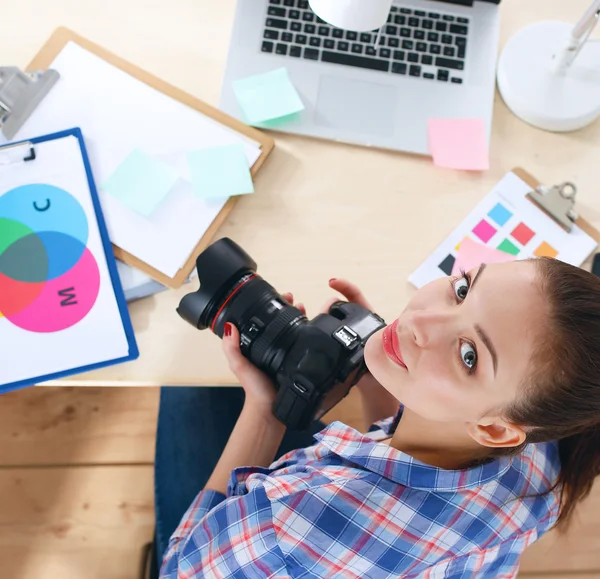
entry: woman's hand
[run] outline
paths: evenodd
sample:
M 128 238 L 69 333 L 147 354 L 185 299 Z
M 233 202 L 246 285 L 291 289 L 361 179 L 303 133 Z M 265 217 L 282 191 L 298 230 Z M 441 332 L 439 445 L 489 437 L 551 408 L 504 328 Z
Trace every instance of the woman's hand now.
M 246 397 L 244 405 L 252 407 L 254 411 L 259 413 L 270 419 L 274 417 L 272 413 L 272 406 L 277 394 L 275 386 L 269 377 L 255 366 L 240 351 L 240 333 L 233 323 L 225 323 L 223 339 L 223 348 L 231 370 L 239 381 L 245 392 Z M 293 306 L 293 297 L 291 293 L 286 293 L 281 296 Z M 295 306 L 305 314 L 305 308 L 301 303 Z
M 333 278 L 329 280 L 329 287 L 340 293 L 347 301 L 356 303 L 373 312 L 373 309 L 358 286 L 344 279 Z M 328 313 L 329 309 L 333 303 L 339 301 L 339 297 L 331 297 L 324 305 L 321 309 L 321 313 Z

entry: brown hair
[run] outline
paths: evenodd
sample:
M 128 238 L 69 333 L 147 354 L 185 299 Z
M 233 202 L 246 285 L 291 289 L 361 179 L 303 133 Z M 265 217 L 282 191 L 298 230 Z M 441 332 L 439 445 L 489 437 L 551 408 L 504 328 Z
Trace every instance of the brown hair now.
M 560 488 L 560 510 L 557 525 L 562 531 L 567 528 L 577 504 L 589 495 L 595 478 L 600 472 L 600 278 L 580 269 L 558 260 L 541 258 L 535 260 L 542 296 L 548 300 L 549 318 L 544 338 L 531 362 L 533 370 L 525 385 L 523 397 L 504 411 L 506 418 L 514 423 L 529 427 L 525 443 L 533 443 L 557 440 L 561 465 L 559 478 L 554 488 Z

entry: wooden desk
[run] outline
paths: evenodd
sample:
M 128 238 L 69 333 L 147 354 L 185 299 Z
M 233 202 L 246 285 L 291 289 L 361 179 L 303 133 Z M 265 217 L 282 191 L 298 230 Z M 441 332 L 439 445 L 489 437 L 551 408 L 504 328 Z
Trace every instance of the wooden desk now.
M 600 200 L 597 175 L 600 156 L 600 122 L 573 134 L 551 134 L 529 127 L 512 115 L 497 95 L 491 147 L 491 169 L 482 175 L 436 169 L 429 159 L 276 134 L 276 148 L 257 179 L 255 195 L 242 198 L 219 233 L 239 242 L 259 264 L 259 273 L 281 291 L 292 291 L 313 313 L 328 296 L 327 279 L 344 276 L 359 283 L 380 314 L 389 319 L 399 312 L 414 291 L 406 280 L 408 275 L 509 169 L 523 166 L 546 183 L 574 180 L 580 188 L 579 206 L 583 215 L 594 225 L 600 228 Z M 146 70 L 216 106 L 235 6 L 234 0 L 197 0 L 149 3 L 143 0 L 89 0 L 85 2 L 21 0 L 11 8 L 10 28 L 5 25 L 0 36 L 0 51 L 4 63 L 25 66 L 58 25 L 66 26 Z M 180 298 L 191 286 L 133 303 L 131 311 L 141 353 L 138 361 L 53 383 L 77 385 L 207 385 L 235 383 L 220 349 L 220 341 L 208 332 L 197 332 L 174 312 Z M 590 0 L 503 0 L 501 45 L 518 29 L 541 18 L 576 21 L 588 5 Z

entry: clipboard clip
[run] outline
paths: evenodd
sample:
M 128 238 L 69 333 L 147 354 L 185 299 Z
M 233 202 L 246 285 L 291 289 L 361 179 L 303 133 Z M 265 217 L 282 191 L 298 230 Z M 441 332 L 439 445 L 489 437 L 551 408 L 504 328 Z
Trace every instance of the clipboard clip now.
M 16 134 L 57 81 L 59 77 L 59 72 L 50 69 L 42 72 L 24 73 L 18 67 L 0 66 L 0 126 L 5 137 L 11 141 Z
M 15 163 L 32 161 L 36 159 L 36 153 L 32 141 L 26 141 L 18 143 L 2 146 L 0 146 L 0 166 L 9 165 Z
M 570 232 L 574 223 L 578 216 L 575 210 L 575 200 L 577 189 L 573 183 L 569 182 L 564 183 L 550 187 L 540 185 L 526 195 L 536 206 L 544 212 L 560 226 L 566 231 Z

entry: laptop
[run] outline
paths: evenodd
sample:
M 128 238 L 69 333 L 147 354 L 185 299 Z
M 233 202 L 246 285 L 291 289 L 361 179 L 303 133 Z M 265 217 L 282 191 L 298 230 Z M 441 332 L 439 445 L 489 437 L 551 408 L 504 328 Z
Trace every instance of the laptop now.
M 322 21 L 310 8 L 308 0 L 238 0 L 220 103 L 220 108 L 234 117 L 245 120 L 232 88 L 232 81 L 285 66 L 305 106 L 304 110 L 273 128 L 284 132 L 349 143 L 429 155 L 427 128 L 428 118 L 483 118 L 489 141 L 493 109 L 499 30 L 499 0 L 395 0 L 385 25 L 379 30 L 361 33 L 336 28 Z

